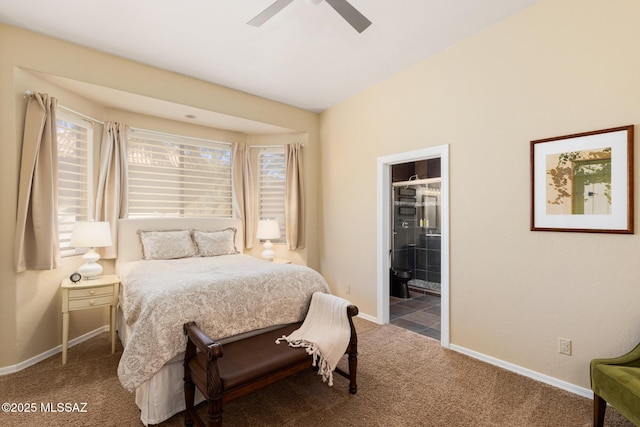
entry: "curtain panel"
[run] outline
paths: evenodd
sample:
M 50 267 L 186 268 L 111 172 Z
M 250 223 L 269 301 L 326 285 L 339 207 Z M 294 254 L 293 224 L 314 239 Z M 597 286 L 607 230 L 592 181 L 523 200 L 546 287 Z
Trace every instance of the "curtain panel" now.
M 286 240 L 289 251 L 305 247 L 306 234 L 305 225 L 305 195 L 304 190 L 302 148 L 301 143 L 285 144 L 285 222 Z
M 55 112 L 58 100 L 46 94 L 35 93 L 29 98 L 26 109 L 20 172 L 15 239 L 14 243 L 15 267 L 17 272 L 23 272 L 27 270 L 49 270 L 57 268 L 60 264 L 60 256 L 58 230 L 58 205 L 57 201 L 58 161 L 56 119 Z
M 128 211 L 128 169 L 127 138 L 129 127 L 125 124 L 113 122 L 105 122 L 101 144 L 99 175 L 96 197 L 96 209 L 94 217 L 96 221 L 107 221 L 110 225 L 113 245 L 109 247 L 96 249 L 102 258 L 117 258 L 117 233 L 118 219 L 127 217 Z
M 253 197 L 254 194 L 250 155 L 250 151 L 245 143 L 234 143 L 232 146 L 232 189 L 234 200 L 234 216 L 242 220 L 244 231 L 245 248 L 250 249 L 253 247 L 254 235 L 253 225 L 254 221 Z

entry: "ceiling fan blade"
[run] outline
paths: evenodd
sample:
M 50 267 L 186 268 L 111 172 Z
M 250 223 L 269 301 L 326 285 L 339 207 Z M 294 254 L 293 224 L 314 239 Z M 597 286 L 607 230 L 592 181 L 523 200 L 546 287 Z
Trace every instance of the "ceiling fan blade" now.
M 327 3 L 339 14 L 357 31 L 361 33 L 372 24 L 371 22 L 346 0 L 326 0 Z
M 248 24 L 256 27 L 260 26 L 279 12 L 285 7 L 290 4 L 294 0 L 276 0 L 276 1 L 252 19 L 246 24 Z

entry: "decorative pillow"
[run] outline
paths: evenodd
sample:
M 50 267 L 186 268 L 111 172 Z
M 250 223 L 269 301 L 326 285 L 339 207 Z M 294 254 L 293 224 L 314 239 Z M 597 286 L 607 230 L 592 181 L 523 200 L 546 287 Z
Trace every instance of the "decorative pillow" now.
M 143 252 L 143 256 L 145 260 L 158 260 L 173 259 L 191 257 L 197 254 L 197 249 L 191 236 L 190 230 L 166 231 L 145 231 L 139 230 L 138 232 L 142 244 Z
M 240 253 L 236 250 L 235 243 L 236 228 L 228 228 L 220 231 L 203 231 L 193 230 L 193 236 L 196 243 L 199 255 L 205 257 Z

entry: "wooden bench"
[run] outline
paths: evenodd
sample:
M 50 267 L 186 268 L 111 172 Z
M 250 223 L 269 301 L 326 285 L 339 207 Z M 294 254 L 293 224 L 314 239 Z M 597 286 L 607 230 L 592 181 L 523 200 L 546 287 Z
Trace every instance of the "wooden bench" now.
M 223 405 L 233 400 L 280 380 L 312 367 L 312 358 L 304 348 L 289 347 L 286 342 L 275 344 L 276 339 L 289 334 L 300 327 L 301 323 L 290 324 L 283 327 L 229 343 L 222 344 L 209 338 L 194 322 L 184 324 L 184 332 L 188 337 L 184 363 L 185 420 L 185 426 L 206 426 L 194 409 L 195 387 L 197 387 L 207 400 L 207 418 L 209 427 L 217 427 L 222 425 Z M 348 373 L 338 368 L 334 371 L 350 380 L 349 391 L 354 395 L 357 391 L 356 375 L 357 367 L 357 337 L 352 317 L 358 314 L 358 307 L 349 304 L 347 311 L 351 332 L 350 342 L 345 352 L 348 356 Z

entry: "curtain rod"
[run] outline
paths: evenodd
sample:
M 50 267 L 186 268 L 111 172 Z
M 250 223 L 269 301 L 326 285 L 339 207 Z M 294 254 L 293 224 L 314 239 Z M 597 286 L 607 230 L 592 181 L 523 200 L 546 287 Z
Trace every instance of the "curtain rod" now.
M 58 104 L 58 106 L 57 107 L 67 112 L 72 114 L 89 121 L 102 125 L 104 125 L 104 122 L 87 115 L 81 113 L 67 107 L 63 105 Z
M 87 115 L 79 112 L 58 103 L 57 108 L 61 109 L 67 112 L 89 121 L 102 125 L 104 125 L 104 122 Z M 33 96 L 34 92 L 30 90 L 26 90 L 24 94 L 24 98 L 29 98 Z
M 277 145 L 279 144 L 276 144 L 272 145 L 253 145 L 248 147 L 252 149 L 255 148 L 282 148 L 282 147 L 287 144 L 283 144 Z M 301 144 L 302 147 L 304 147 L 304 144 Z

